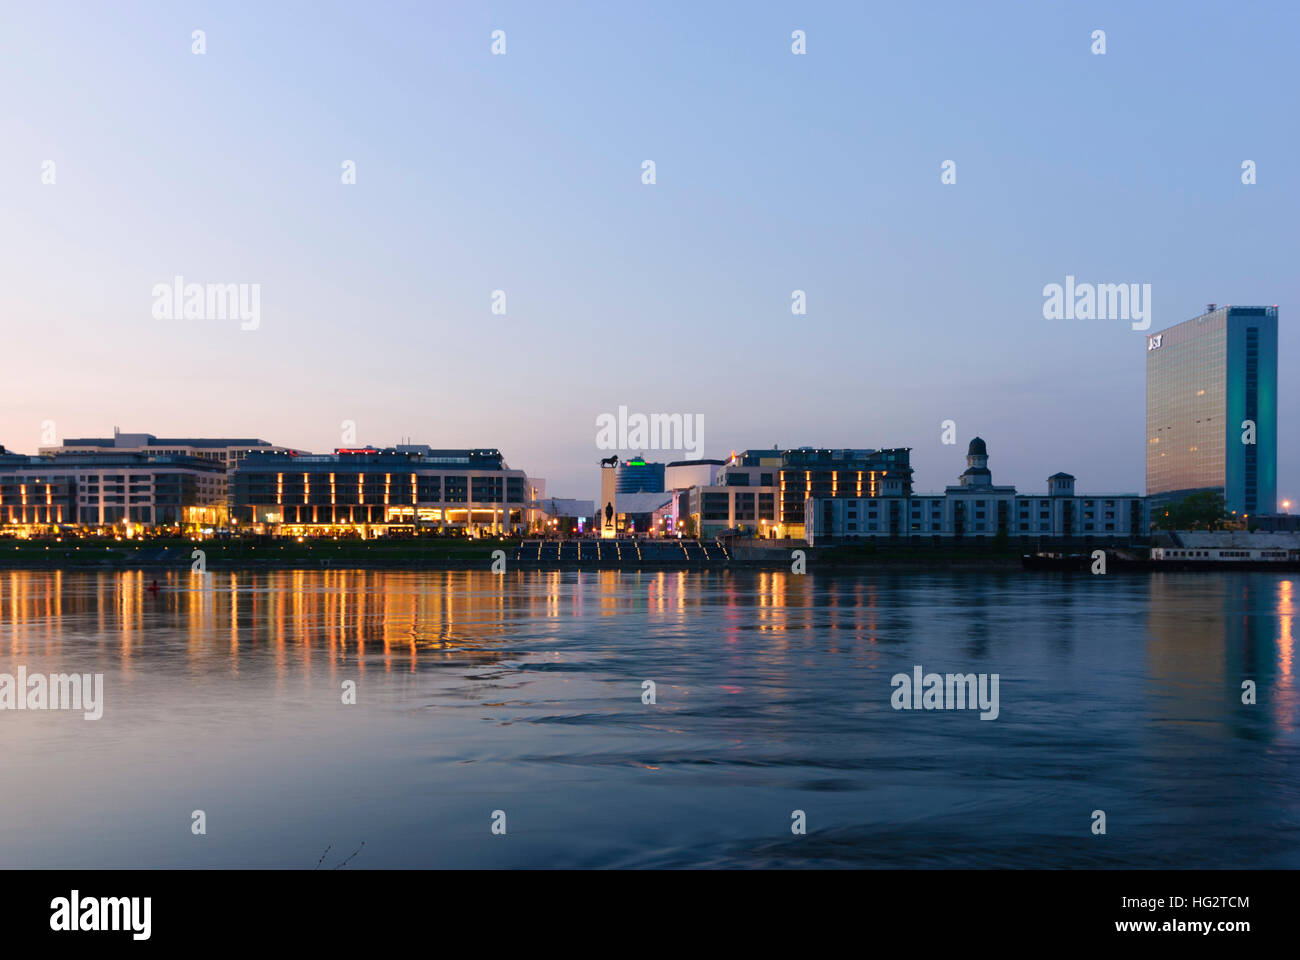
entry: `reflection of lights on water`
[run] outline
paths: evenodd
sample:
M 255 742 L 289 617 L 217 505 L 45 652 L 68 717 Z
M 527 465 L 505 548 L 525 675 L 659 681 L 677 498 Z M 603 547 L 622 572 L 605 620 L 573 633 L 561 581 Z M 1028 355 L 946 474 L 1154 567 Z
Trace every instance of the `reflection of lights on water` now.
M 1278 645 L 1278 671 L 1284 683 L 1279 685 L 1279 693 L 1286 687 L 1286 694 L 1276 697 L 1276 722 L 1281 729 L 1290 729 L 1295 726 L 1296 692 L 1291 685 L 1294 643 L 1294 584 L 1291 579 L 1280 581 L 1277 610 L 1279 624 Z
M 1289 677 L 1291 673 L 1294 641 L 1293 636 L 1294 612 L 1294 602 L 1293 598 L 1294 586 L 1292 580 L 1283 580 L 1279 585 L 1279 596 L 1278 611 L 1280 624 L 1279 643 L 1279 668 L 1283 676 Z

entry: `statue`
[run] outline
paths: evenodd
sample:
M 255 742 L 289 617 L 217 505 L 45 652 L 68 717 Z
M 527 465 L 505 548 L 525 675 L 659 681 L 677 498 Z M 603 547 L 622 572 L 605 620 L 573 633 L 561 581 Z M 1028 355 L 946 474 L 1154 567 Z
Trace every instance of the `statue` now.
M 608 457 L 601 459 L 600 464 L 602 468 L 610 468 L 617 467 L 618 463 L 618 455 L 612 455 Z

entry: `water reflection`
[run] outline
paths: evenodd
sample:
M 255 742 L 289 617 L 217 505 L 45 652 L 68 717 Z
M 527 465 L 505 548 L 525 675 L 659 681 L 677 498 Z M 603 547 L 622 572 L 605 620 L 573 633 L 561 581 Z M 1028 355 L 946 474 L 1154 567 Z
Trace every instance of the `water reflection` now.
M 126 842 L 88 834 L 96 819 L 77 783 L 99 769 L 102 809 L 138 842 L 193 791 L 221 794 L 246 838 L 213 845 L 222 865 L 292 865 L 339 821 L 366 823 L 369 866 L 806 864 L 993 865 L 1241 864 L 1240 857 L 1295 866 L 1300 802 L 1288 765 L 1296 758 L 1295 593 L 1292 579 L 1265 574 L 1128 577 L 1028 576 L 1014 573 L 823 576 L 771 571 L 325 571 L 0 573 L 0 669 L 104 671 L 109 704 L 104 720 L 88 724 L 24 713 L 0 716 L 0 745 L 28 778 L 0 796 L 0 865 L 59 865 L 98 850 L 96 866 L 133 865 Z M 913 668 L 1001 674 L 1001 717 L 895 713 L 889 706 L 890 675 Z M 480 848 L 473 818 L 506 802 L 549 825 L 515 846 Z M 1102 848 L 1076 829 L 1075 810 L 1107 805 L 1142 836 Z M 816 808 L 820 839 L 795 849 L 780 835 L 792 804 Z M 196 866 L 193 849 L 152 840 L 153 862 Z M 464 833 L 425 837 L 431 803 Z M 342 681 L 359 681 L 358 706 L 340 706 Z M 1241 681 L 1258 683 L 1258 705 L 1241 704 Z M 658 703 L 641 703 L 643 680 L 657 682 Z

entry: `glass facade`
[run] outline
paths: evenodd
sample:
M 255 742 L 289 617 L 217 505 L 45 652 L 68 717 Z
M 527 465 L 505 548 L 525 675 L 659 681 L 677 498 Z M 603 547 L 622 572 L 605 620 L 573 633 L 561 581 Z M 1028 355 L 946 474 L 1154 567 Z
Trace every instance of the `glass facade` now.
M 1147 359 L 1147 495 L 1207 489 L 1223 489 L 1226 428 L 1226 310 L 1220 310 L 1179 324 L 1148 339 Z
M 1211 490 L 1223 493 L 1228 510 L 1244 514 L 1275 511 L 1276 445 L 1277 310 L 1275 307 L 1222 307 L 1147 337 L 1147 491 L 1153 511 L 1192 492 Z M 1245 420 L 1254 422 L 1254 444 L 1248 442 Z
M 910 465 L 910 448 L 867 450 L 798 448 L 784 452 L 782 468 L 778 473 L 781 496 L 781 522 L 796 525 L 804 522 L 804 503 L 810 499 L 850 499 L 864 496 L 871 497 L 885 494 L 885 478 L 892 475 L 899 484 L 899 495 L 910 495 L 912 472 Z
M 645 492 L 656 493 L 664 491 L 665 467 L 664 463 L 651 463 L 634 459 L 620 463 L 617 469 L 616 492 L 625 494 Z

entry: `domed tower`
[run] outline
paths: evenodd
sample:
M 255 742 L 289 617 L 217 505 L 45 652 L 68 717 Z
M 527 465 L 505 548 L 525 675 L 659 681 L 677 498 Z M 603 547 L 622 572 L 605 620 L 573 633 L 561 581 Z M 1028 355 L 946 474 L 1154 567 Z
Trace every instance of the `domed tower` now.
M 985 441 L 979 437 L 974 437 L 970 442 L 966 458 L 967 468 L 961 475 L 959 479 L 960 485 L 964 487 L 971 487 L 992 486 L 991 472 L 987 467 L 988 456 Z

